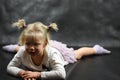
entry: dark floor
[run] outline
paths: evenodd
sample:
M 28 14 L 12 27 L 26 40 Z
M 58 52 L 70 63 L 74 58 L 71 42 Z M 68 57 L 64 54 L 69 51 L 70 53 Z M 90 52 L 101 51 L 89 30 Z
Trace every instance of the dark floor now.
M 94 56 L 86 57 L 83 58 L 76 63 L 67 65 L 68 66 L 65 66 L 67 74 L 66 80 L 120 80 L 120 48 L 107 48 L 113 52 L 109 55 Z M 19 78 L 16 78 L 7 74 L 6 71 L 6 67 L 7 65 L 14 55 L 14 54 L 9 53 L 4 51 L 1 49 L 0 48 L 0 64 L 1 62 L 0 67 L 0 80 L 19 80 Z M 0 47 L 1 48 L 1 45 Z

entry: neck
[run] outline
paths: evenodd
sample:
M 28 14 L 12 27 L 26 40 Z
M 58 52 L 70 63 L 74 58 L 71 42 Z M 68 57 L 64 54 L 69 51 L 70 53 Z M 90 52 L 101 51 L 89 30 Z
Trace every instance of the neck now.
M 43 57 L 44 53 L 42 53 L 40 54 L 33 55 L 30 57 L 35 58 L 39 58 Z
M 40 53 L 39 55 L 31 56 L 33 63 L 38 66 L 41 65 L 44 57 L 44 54 L 41 55 Z

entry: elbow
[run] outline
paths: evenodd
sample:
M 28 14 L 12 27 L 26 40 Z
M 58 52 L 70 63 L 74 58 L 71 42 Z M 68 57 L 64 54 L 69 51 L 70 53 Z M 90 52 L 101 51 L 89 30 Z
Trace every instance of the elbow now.
M 66 72 L 59 72 L 58 77 L 63 80 L 66 78 Z
M 62 74 L 61 78 L 64 79 L 66 78 L 66 73 L 64 74 Z
M 60 77 L 61 80 L 65 80 L 66 76 L 65 75 L 63 76 Z
M 10 75 L 14 76 L 11 72 L 11 70 L 8 66 L 6 70 L 6 71 L 8 75 Z
M 7 70 L 6 70 L 8 74 L 15 76 L 17 76 L 18 72 L 18 69 L 14 67 L 8 66 L 7 65 Z
M 66 78 L 66 72 L 64 68 L 60 69 L 56 72 L 56 73 L 59 78 L 63 80 Z
M 9 66 L 8 65 L 6 70 L 9 75 L 13 75 L 12 71 L 13 71 L 11 67 Z
M 10 74 L 10 67 L 8 65 L 6 70 L 8 74 L 9 72 Z

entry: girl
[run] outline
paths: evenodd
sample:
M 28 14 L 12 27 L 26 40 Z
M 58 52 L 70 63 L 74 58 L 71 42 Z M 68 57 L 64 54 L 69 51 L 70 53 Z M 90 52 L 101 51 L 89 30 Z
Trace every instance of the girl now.
M 24 29 L 19 38 L 19 43 L 21 46 L 21 47 L 17 45 L 8 45 L 3 47 L 4 50 L 13 51 L 17 51 L 17 53 L 14 57 L 10 62 L 7 67 L 7 72 L 13 75 L 18 76 L 24 79 L 24 80 L 28 80 L 45 79 L 51 79 L 49 80 L 58 79 L 65 79 L 66 75 L 65 68 L 64 70 L 64 65 L 66 65 L 69 63 L 73 63 L 77 61 L 79 59 L 81 59 L 81 57 L 90 55 L 97 54 L 109 53 L 111 52 L 98 45 L 96 45 L 93 47 L 85 47 L 75 50 L 72 48 L 67 48 L 66 44 L 64 44 L 60 42 L 52 40 L 50 40 L 50 36 L 49 33 L 50 29 L 58 30 L 57 25 L 54 23 L 53 23 L 48 26 L 45 25 L 40 22 L 36 22 L 31 24 L 26 25 L 24 20 L 22 19 L 15 23 L 14 22 L 14 26 L 18 26 L 16 27 Z M 20 68 L 20 65 L 24 65 L 27 69 L 27 70 Z

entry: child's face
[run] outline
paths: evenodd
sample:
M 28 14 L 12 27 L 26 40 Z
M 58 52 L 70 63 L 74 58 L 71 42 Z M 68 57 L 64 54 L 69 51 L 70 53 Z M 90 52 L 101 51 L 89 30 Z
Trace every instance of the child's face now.
M 36 36 L 38 37 L 26 37 L 25 40 L 25 46 L 26 52 L 32 56 L 34 56 L 40 54 L 42 55 L 45 47 L 45 43 L 41 36 Z

